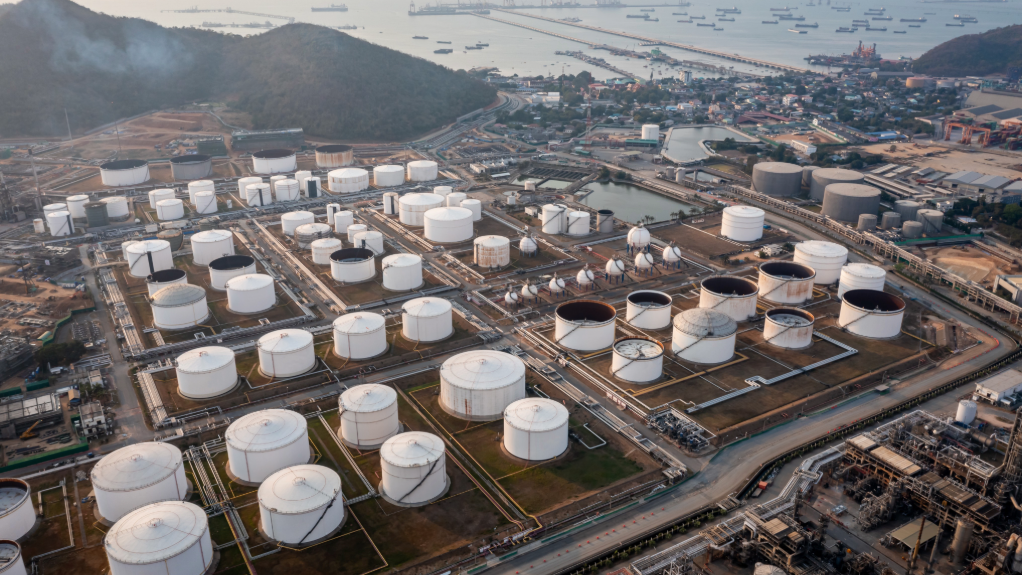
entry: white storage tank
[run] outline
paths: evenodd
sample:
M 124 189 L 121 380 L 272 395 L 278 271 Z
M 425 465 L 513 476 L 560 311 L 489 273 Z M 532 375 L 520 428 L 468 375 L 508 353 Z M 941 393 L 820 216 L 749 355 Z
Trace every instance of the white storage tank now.
M 33 229 L 34 233 L 44 233 L 47 229 L 45 222 L 42 218 L 37 218 L 33 220 Z
M 496 269 L 504 267 L 510 264 L 510 241 L 507 237 L 491 235 L 477 237 L 473 242 L 474 258 L 475 265 L 485 269 Z
M 165 240 L 144 240 L 131 245 L 126 248 L 130 276 L 144 278 L 154 272 L 173 268 L 173 258 L 170 243 Z
M 509 405 L 504 411 L 504 429 L 503 446 L 512 456 L 529 461 L 544 461 L 558 457 L 567 450 L 569 433 L 569 413 L 565 406 L 558 402 L 547 398 L 530 398 L 519 400 Z
M 146 281 L 148 296 L 152 297 L 157 292 L 161 289 L 168 286 L 178 284 L 187 284 L 187 274 L 185 270 L 173 268 L 162 270 L 146 276 Z
M 111 523 L 116 522 L 134 509 L 154 503 L 168 501 L 180 502 L 188 497 L 188 486 L 181 450 L 174 445 L 163 442 L 139 442 L 120 448 L 105 456 L 93 467 L 90 477 L 95 494 L 98 513 L 103 519 Z
M 66 211 L 56 211 L 46 214 L 47 223 L 52 237 L 62 237 L 72 235 L 75 231 L 73 220 L 70 213 Z
M 246 188 L 243 197 L 248 207 L 259 207 L 273 204 L 272 192 L 270 184 L 264 183 L 249 184 Z
M 655 124 L 644 124 L 641 128 L 641 139 L 644 140 L 655 141 L 659 141 L 659 125 Z
M 452 208 L 442 207 L 429 210 L 423 215 L 424 227 L 424 234 L 427 240 L 439 243 L 456 243 L 471 239 L 473 234 L 473 220 L 472 212 L 464 208 Z
M 374 185 L 379 188 L 384 187 L 392 187 L 404 184 L 404 168 L 399 165 L 383 165 L 373 168 L 373 175 Z
M 284 235 L 291 236 L 293 235 L 298 226 L 315 222 L 315 217 L 312 212 L 304 211 L 295 211 L 286 213 L 281 216 L 282 231 Z
M 384 289 L 395 291 L 408 291 L 417 289 L 423 285 L 422 258 L 416 254 L 401 253 L 385 257 L 382 261 L 382 281 Z
M 473 221 L 480 221 L 482 218 L 482 201 L 473 198 L 469 198 L 462 201 L 460 207 L 470 210 L 473 214 Z
M 334 203 L 330 203 L 326 205 L 325 212 L 326 222 L 330 227 L 334 227 L 334 215 L 339 212 L 341 207 L 340 204 Z
M 824 200 L 826 187 L 835 183 L 844 183 L 859 184 L 864 183 L 865 176 L 861 173 L 846 169 L 836 168 L 822 168 L 813 171 L 810 177 L 810 198 L 814 200 L 820 201 Z
M 812 299 L 816 272 L 811 267 L 801 264 L 783 261 L 769 261 L 760 265 L 758 279 L 760 295 L 764 300 L 775 303 L 800 305 Z
M 357 248 L 363 248 L 372 250 L 375 255 L 379 256 L 385 254 L 384 238 L 381 232 L 374 230 L 366 230 L 355 233 L 351 239 L 353 246 Z
M 237 187 L 238 196 L 242 199 L 246 199 L 248 195 L 246 191 L 249 185 L 256 184 L 260 184 L 264 183 L 263 177 L 257 177 L 251 176 L 249 177 L 239 178 L 237 181 Z
M 205 214 L 216 213 L 218 209 L 217 201 L 214 192 L 210 191 L 200 191 L 195 193 L 195 211 L 199 214 Z
M 407 163 L 407 175 L 409 181 L 418 182 L 430 181 L 437 179 L 438 173 L 438 165 L 436 162 L 427 160 L 418 160 Z
M 322 238 L 312 242 L 310 246 L 311 250 L 311 255 L 313 263 L 320 265 L 330 265 L 330 256 L 335 252 L 343 248 L 342 240 L 335 238 Z
M 330 468 L 317 465 L 303 464 L 288 467 L 275 472 L 263 481 L 258 490 L 260 517 L 260 532 L 266 537 L 283 545 L 301 548 L 325 539 L 334 533 L 343 525 L 346 515 L 342 493 L 340 476 Z
M 62 212 L 67 211 L 67 203 L 52 203 L 54 204 L 49 204 L 43 207 L 43 213 L 44 217 L 49 214 L 57 212 Z
M 252 153 L 253 168 L 253 172 L 259 174 L 277 174 L 293 172 L 297 169 L 296 153 L 288 149 L 269 149 Z
M 453 187 L 449 186 L 437 186 L 432 189 L 432 193 L 445 197 L 449 194 L 453 192 Z
M 424 213 L 432 209 L 441 207 L 444 202 L 444 197 L 435 194 L 423 193 L 410 193 L 399 198 L 399 222 L 407 226 L 424 226 Z
M 109 575 L 145 575 L 162 574 L 185 575 L 202 575 L 212 570 L 215 557 L 206 514 L 203 509 L 191 503 L 180 501 L 165 501 L 144 506 L 134 510 L 116 523 L 105 535 L 103 542 L 110 569 Z
M 461 207 L 462 202 L 467 199 L 467 194 L 460 192 L 451 192 L 445 196 L 445 207 Z
M 552 204 L 547 204 L 542 207 L 541 228 L 543 233 L 552 234 L 560 234 L 566 232 L 567 213 L 567 209 L 563 206 Z
M 721 235 L 735 241 L 744 242 L 753 242 L 762 238 L 765 213 L 762 209 L 752 206 L 736 205 L 727 207 L 723 210 L 722 219 Z
M 626 237 L 626 244 L 634 250 L 642 250 L 651 244 L 651 234 L 643 225 L 631 227 Z
M 293 178 L 299 183 L 299 189 L 302 195 L 307 195 L 308 191 L 308 187 L 307 180 L 313 177 L 312 172 L 307 170 L 300 170 L 295 173 Z M 320 180 L 317 177 L 316 180 Z
M 238 376 L 234 351 L 225 347 L 209 346 L 189 350 L 178 356 L 176 371 L 179 392 L 185 397 L 193 399 L 209 399 L 225 394 L 235 388 L 238 382 Z
M 297 201 L 300 197 L 301 193 L 299 181 L 293 179 L 284 179 L 274 183 L 274 189 L 276 201 L 281 202 Z
M 173 198 L 169 199 L 158 200 L 156 208 L 157 210 L 157 218 L 162 221 L 168 221 L 180 219 L 184 217 L 184 202 L 179 199 Z
M 829 285 L 839 280 L 841 267 L 846 264 L 848 251 L 845 247 L 835 243 L 816 240 L 809 240 L 795 244 L 793 261 L 810 267 L 816 272 L 815 285 Z
M 347 232 L 349 226 L 353 225 L 354 221 L 353 212 L 346 210 L 342 210 L 334 214 L 334 229 L 335 233 L 348 235 Z
M 299 225 L 296 229 L 294 234 L 295 240 L 299 248 L 305 249 L 309 249 L 314 241 L 321 238 L 332 237 L 333 231 L 329 225 L 322 223 L 310 223 Z
M 312 333 L 301 329 L 282 329 L 262 336 L 257 342 L 260 370 L 264 375 L 276 378 L 285 378 L 295 376 L 306 372 L 315 367 L 316 361 Z
M 390 502 L 405 506 L 424 505 L 443 496 L 449 488 L 450 481 L 446 474 L 444 442 L 434 434 L 414 431 L 398 434 L 388 439 L 380 449 L 381 472 L 382 480 L 380 485 L 382 493 Z
M 356 312 L 340 316 L 333 321 L 333 328 L 334 354 L 342 358 L 354 360 L 362 360 L 376 357 L 386 352 L 388 348 L 385 319 L 381 315 L 368 312 Z
M 583 299 L 562 303 L 555 309 L 555 327 L 554 342 L 569 349 L 580 351 L 596 351 L 611 347 L 615 339 L 616 319 L 616 311 L 613 306 L 603 302 Z
M 375 255 L 372 250 L 363 248 L 345 248 L 335 252 L 330 256 L 331 276 L 334 280 L 344 283 L 357 283 L 371 279 L 376 276 Z
M 864 337 L 876 339 L 894 338 L 900 335 L 905 308 L 905 302 L 900 297 L 878 290 L 857 289 L 846 291 L 843 295 L 838 324 L 842 328 L 851 333 Z
M 88 195 L 75 195 L 67 198 L 66 200 L 67 210 L 74 219 L 85 219 L 86 215 L 84 205 L 90 201 Z
M 215 183 L 211 180 L 197 180 L 188 183 L 187 187 L 187 191 L 189 199 L 189 203 L 193 206 L 196 206 L 196 194 L 199 192 L 211 192 L 215 194 Z
M 883 291 L 886 278 L 886 271 L 882 268 L 874 265 L 863 263 L 849 263 L 841 268 L 838 290 L 838 298 L 841 298 L 843 294 L 847 291 L 855 289 L 863 289 Z
M 175 191 L 172 189 L 158 189 L 148 192 L 148 196 L 150 207 L 151 209 L 156 210 L 159 201 L 167 199 L 171 199 L 175 198 Z
M 209 263 L 210 287 L 216 290 L 222 291 L 226 290 L 226 284 L 228 280 L 239 276 L 256 273 L 256 267 L 254 257 L 243 255 L 232 255 L 220 257 L 214 260 Z
M 975 401 L 967 400 L 961 400 L 958 405 L 955 421 L 964 425 L 969 426 L 976 419 L 977 413 L 977 404 Z
M 717 311 L 700 308 L 693 308 L 676 315 L 673 321 L 672 352 L 680 359 L 696 363 L 717 364 L 727 361 L 734 355 L 737 328 L 737 324 L 730 316 Z
M 134 240 L 128 240 L 121 243 L 122 253 L 122 257 L 125 262 L 131 261 L 129 259 L 129 255 L 127 249 L 132 245 L 139 243 L 138 241 Z
M 205 290 L 201 287 L 184 283 L 171 285 L 158 290 L 150 299 L 154 325 L 159 329 L 176 330 L 190 328 L 200 324 L 210 317 Z
M 235 254 L 232 232 L 225 230 L 207 230 L 196 233 L 191 236 L 191 243 L 193 262 L 198 265 L 207 265 L 212 261 L 218 258 Z
M 439 341 L 445 339 L 453 334 L 452 304 L 448 300 L 435 297 L 424 297 L 410 300 L 402 305 L 402 334 L 405 339 L 410 341 L 429 342 Z
M 660 329 L 668 327 L 671 321 L 671 313 L 673 300 L 671 296 L 663 292 L 647 290 L 631 292 L 626 299 L 626 322 L 634 327 L 642 329 Z
M 106 205 L 108 218 L 113 221 L 124 221 L 129 217 L 130 213 L 128 207 L 128 200 L 124 197 L 117 196 L 104 198 L 98 200 Z
M 383 213 L 386 215 L 396 215 L 399 211 L 399 201 L 400 195 L 396 192 L 387 192 L 382 195 L 383 205 Z
M 100 165 L 101 180 L 103 185 L 112 187 L 135 186 L 144 183 L 150 179 L 150 175 L 148 163 L 144 160 L 136 159 L 128 159 L 124 160 L 117 160 L 105 163 Z
M 354 150 L 352 146 L 341 144 L 334 144 L 320 146 L 315 149 L 316 164 L 318 168 L 327 169 L 337 168 L 343 166 L 350 165 L 354 160 Z
M 527 396 L 525 379 L 526 371 L 524 362 L 515 355 L 495 350 L 475 350 L 457 354 L 444 361 L 440 369 L 440 392 L 439 403 L 442 409 L 453 416 L 470 421 L 490 421 L 499 419 L 510 404 Z
M 361 450 L 377 449 L 388 439 L 396 435 L 401 431 L 396 392 L 393 388 L 380 384 L 371 383 L 351 387 L 342 393 L 339 399 L 339 409 L 340 427 L 337 435 L 349 446 Z
M 726 314 L 737 322 L 747 321 L 755 317 L 759 291 L 759 287 L 755 283 L 748 279 L 735 276 L 712 276 L 705 279 L 701 282 L 699 308 L 710 309 Z
M 15 541 L 22 538 L 34 528 L 36 520 L 36 515 L 31 496 L 31 490 L 29 484 L 21 479 L 11 478 L 0 478 L 0 538 Z
M 358 168 L 344 168 L 342 169 L 334 170 L 328 173 L 328 187 L 331 192 L 338 194 L 344 194 L 353 193 L 367 189 L 369 186 L 369 174 L 366 170 Z
M 228 308 L 231 312 L 239 314 L 253 314 L 263 312 L 273 307 L 276 303 L 276 297 L 274 281 L 270 275 L 253 273 L 238 276 L 228 279 L 225 283 L 225 289 L 227 293 Z
M 799 309 L 778 307 L 766 311 L 763 329 L 763 335 L 764 341 L 772 345 L 788 349 L 802 349 L 808 347 L 812 344 L 812 338 L 814 329 L 815 317 L 807 311 Z
M 589 212 L 581 211 L 572 211 L 567 214 L 567 227 L 566 231 L 567 235 L 577 237 L 585 236 L 590 234 L 590 221 L 591 217 Z
M 248 484 L 258 484 L 280 469 L 310 462 L 310 450 L 306 419 L 296 412 L 282 409 L 268 409 L 250 413 L 239 418 L 230 424 L 225 434 L 230 475 Z
M 27 572 L 22 554 L 21 547 L 15 540 L 0 540 L 0 574 L 5 575 L 27 575 Z
M 625 337 L 618 340 L 613 345 L 612 352 L 611 375 L 628 382 L 641 384 L 653 382 L 661 377 L 663 373 L 663 364 L 664 346 L 658 341 L 648 338 Z

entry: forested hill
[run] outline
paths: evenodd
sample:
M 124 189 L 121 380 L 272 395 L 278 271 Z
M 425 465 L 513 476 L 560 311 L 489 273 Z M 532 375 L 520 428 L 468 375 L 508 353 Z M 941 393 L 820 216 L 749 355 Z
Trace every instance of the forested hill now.
M 1011 67 L 1022 66 L 1022 25 L 1014 25 L 996 29 L 980 34 L 965 35 L 945 42 L 928 51 L 913 63 L 913 71 L 936 76 L 978 76 L 997 73 L 1006 74 Z
M 143 20 L 99 15 L 67 0 L 25 0 L 0 12 L 0 100 L 4 105 L 0 118 L 0 137 L 65 134 L 65 107 L 76 132 L 148 110 L 201 100 L 225 100 L 252 114 L 256 128 L 302 127 L 308 134 L 336 139 L 387 140 L 407 138 L 433 129 L 495 100 L 495 90 L 477 80 L 429 62 L 357 39 L 332 29 L 296 23 L 247 38 L 188 28 L 165 28 Z

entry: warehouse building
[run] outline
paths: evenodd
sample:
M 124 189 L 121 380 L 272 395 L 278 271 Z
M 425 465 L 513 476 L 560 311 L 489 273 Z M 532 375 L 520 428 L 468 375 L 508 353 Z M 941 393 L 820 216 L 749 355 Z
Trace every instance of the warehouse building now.
M 974 395 L 995 404 L 1009 405 L 1014 402 L 1016 394 L 1022 391 L 1022 372 L 1012 369 L 1007 369 L 977 383 Z
M 60 403 L 56 393 L 0 404 L 0 439 L 13 439 L 39 422 L 34 428 L 37 429 L 59 424 L 63 422 L 63 416 Z

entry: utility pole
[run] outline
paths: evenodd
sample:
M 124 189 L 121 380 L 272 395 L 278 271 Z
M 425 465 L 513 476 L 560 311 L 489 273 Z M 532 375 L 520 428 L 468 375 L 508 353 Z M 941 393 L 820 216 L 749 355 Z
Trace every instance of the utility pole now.
M 73 151 L 73 138 L 69 122 L 69 118 L 66 107 L 64 109 L 66 122 L 68 130 L 69 138 L 69 143 L 71 144 L 71 148 Z
M 35 183 L 36 193 L 35 202 L 35 206 L 38 211 L 42 209 L 40 185 L 36 168 L 34 161 L 34 152 L 30 146 L 28 152 L 30 158 L 33 175 Z

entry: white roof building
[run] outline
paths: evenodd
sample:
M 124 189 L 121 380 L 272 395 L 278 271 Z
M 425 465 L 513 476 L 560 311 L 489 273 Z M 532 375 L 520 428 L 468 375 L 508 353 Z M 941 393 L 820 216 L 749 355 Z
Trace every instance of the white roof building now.
M 1010 403 L 1010 397 L 1022 391 L 1022 372 L 1013 369 L 1009 369 L 997 373 L 977 383 L 974 395 L 985 399 L 993 403 Z

